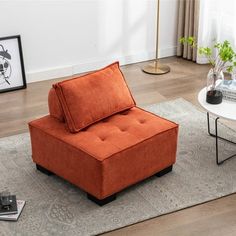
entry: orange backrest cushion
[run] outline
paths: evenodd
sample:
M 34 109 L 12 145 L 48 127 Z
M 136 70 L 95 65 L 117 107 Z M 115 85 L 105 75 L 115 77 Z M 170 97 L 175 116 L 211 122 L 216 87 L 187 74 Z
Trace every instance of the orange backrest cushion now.
M 57 94 L 62 107 L 69 130 L 74 133 L 94 123 L 114 114 L 131 108 L 135 106 L 135 102 L 124 79 L 123 75 L 119 67 L 119 63 L 116 62 L 100 70 L 80 77 L 60 82 L 54 85 L 53 86 Z
M 64 117 L 62 107 L 60 103 L 57 95 L 54 88 L 51 88 L 48 95 L 48 102 L 49 112 L 50 116 L 51 116 L 61 121 L 62 122 L 64 122 Z

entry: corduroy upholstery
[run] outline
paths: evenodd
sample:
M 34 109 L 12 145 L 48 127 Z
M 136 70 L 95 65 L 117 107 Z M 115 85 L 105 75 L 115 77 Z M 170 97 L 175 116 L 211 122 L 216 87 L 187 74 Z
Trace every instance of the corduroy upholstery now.
M 32 148 L 32 158 L 35 163 L 47 169 L 69 181 L 99 199 L 103 199 L 168 167 L 174 164 L 176 160 L 176 156 L 178 129 L 178 125 L 144 110 L 132 105 L 130 109 L 120 111 L 92 124 L 76 133 L 71 133 L 68 129 L 68 124 L 66 118 L 64 122 L 64 114 L 61 108 L 61 104 L 53 88 L 49 94 L 49 105 L 50 115 L 40 118 L 29 123 Z
M 59 101 L 58 97 L 54 88 L 51 88 L 49 92 L 48 99 L 49 112 L 51 116 L 61 121 L 62 122 L 64 122 L 64 117 L 62 107 Z
M 86 129 L 75 134 L 68 132 L 66 125 L 55 119 L 49 116 L 44 117 L 30 123 L 30 128 L 32 141 L 33 155 L 34 162 L 39 164 L 70 181 L 96 197 L 102 199 L 128 186 L 148 177 L 165 168 L 175 163 L 177 136 L 178 129 L 176 124 L 161 118 L 138 108 L 136 107 L 112 116 L 91 126 Z
M 134 107 L 135 103 L 120 70 L 118 61 L 98 71 L 82 76 L 68 80 L 63 81 L 58 83 L 53 86 L 59 99 L 69 130 L 74 133 L 92 124 L 116 113 L 130 108 Z

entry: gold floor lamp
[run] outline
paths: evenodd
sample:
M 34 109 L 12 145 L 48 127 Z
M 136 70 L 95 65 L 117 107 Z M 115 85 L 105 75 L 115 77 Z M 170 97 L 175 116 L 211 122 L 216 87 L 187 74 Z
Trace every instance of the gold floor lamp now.
M 157 0 L 157 26 L 156 43 L 156 57 L 155 61 L 154 61 L 143 68 L 142 67 L 143 72 L 150 74 L 160 75 L 163 74 L 168 73 L 170 71 L 170 67 L 166 65 L 160 63 L 158 58 L 159 58 L 158 52 L 159 46 L 159 35 L 160 17 L 160 0 Z

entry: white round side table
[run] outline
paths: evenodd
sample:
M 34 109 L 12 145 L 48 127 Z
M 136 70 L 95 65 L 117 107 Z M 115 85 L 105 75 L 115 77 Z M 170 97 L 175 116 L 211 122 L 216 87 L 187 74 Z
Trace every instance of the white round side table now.
M 218 166 L 227 160 L 228 160 L 236 156 L 236 154 L 233 155 L 224 159 L 224 160 L 219 161 L 218 146 L 218 139 L 220 139 L 229 142 L 233 144 L 236 144 L 236 143 L 232 141 L 222 137 L 218 135 L 218 120 L 221 118 L 227 119 L 229 120 L 236 121 L 236 102 L 225 100 L 223 99 L 222 103 L 221 104 L 213 105 L 206 102 L 206 88 L 204 88 L 199 92 L 198 96 L 198 100 L 201 106 L 206 110 L 207 110 L 207 120 L 208 132 L 210 136 L 215 137 L 216 145 L 216 162 Z M 212 133 L 210 127 L 210 123 L 209 118 L 211 114 L 215 115 L 216 116 L 215 121 L 215 133 Z

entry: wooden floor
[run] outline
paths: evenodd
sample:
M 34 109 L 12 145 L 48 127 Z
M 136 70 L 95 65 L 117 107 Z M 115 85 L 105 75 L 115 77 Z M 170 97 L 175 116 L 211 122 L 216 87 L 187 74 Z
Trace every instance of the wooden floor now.
M 193 235 L 215 235 L 236 235 L 236 195 L 232 195 L 208 203 L 156 218 L 105 234 L 106 236 L 131 235 L 139 236 L 144 235 L 159 235 L 168 236 L 173 235 L 178 236 Z M 154 103 L 170 100 L 181 97 L 194 104 L 200 108 L 197 99 L 197 95 L 200 89 L 205 86 L 206 80 L 206 75 L 209 69 L 208 65 L 198 65 L 190 61 L 188 61 L 178 58 L 172 57 L 161 60 L 171 67 L 171 72 L 160 76 L 156 76 L 143 73 L 141 69 L 146 63 L 139 63 L 122 67 L 122 70 L 126 78 L 128 84 L 138 105 L 143 106 Z M 28 88 L 24 90 L 0 94 L 0 137 L 3 137 L 28 131 L 27 123 L 31 120 L 44 115 L 48 113 L 47 102 L 47 94 L 52 84 L 63 79 L 57 79 L 53 80 L 28 84 Z M 231 127 L 236 127 L 235 124 L 230 123 Z

